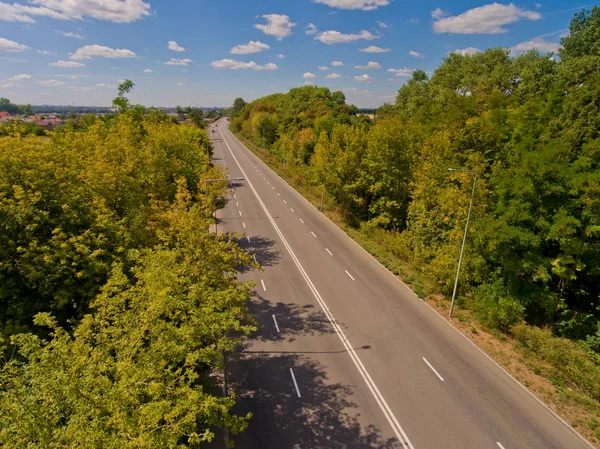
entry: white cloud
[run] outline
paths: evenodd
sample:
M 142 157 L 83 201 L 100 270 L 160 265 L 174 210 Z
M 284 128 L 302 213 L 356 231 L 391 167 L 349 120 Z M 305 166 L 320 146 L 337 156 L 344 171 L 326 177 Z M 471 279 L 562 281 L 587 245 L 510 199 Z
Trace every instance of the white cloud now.
M 54 80 L 50 79 L 52 80 L 43 80 L 37 81 L 37 84 L 47 87 L 56 87 L 61 86 L 66 84 L 65 82 Z
M 48 16 L 53 18 L 66 20 L 68 17 L 62 14 L 47 8 L 30 7 L 16 3 L 11 4 L 5 3 L 0 3 L 0 20 L 12 22 L 16 22 L 35 23 L 35 20 L 31 16 L 33 15 Z
M 70 56 L 70 59 L 78 60 L 85 59 L 92 59 L 92 57 L 117 58 L 131 58 L 137 56 L 133 51 L 126 49 L 113 49 L 105 46 L 95 45 L 85 45 L 87 46 L 80 47 L 75 53 Z
M 95 90 L 95 88 L 90 86 L 74 86 L 70 85 L 66 87 L 68 87 L 74 91 L 79 92 L 86 92 L 90 91 Z
M 185 84 L 181 82 L 177 83 L 178 84 L 176 85 L 180 87 L 185 86 Z
M 527 51 L 534 49 L 534 48 L 543 53 L 552 52 L 556 52 L 561 46 L 559 43 L 547 41 L 542 38 L 538 37 L 531 40 L 522 42 L 510 48 L 511 54 L 514 56 Z
M 333 8 L 344 9 L 358 9 L 366 11 L 370 10 L 374 10 L 381 6 L 387 6 L 390 2 L 390 0 L 312 0 L 316 3 L 324 4 Z
M 354 66 L 355 69 L 380 69 L 381 67 L 381 65 L 379 63 L 370 61 L 367 65 L 361 66 Z
M 341 78 L 341 75 L 336 73 L 330 73 L 325 76 L 325 78 L 330 79 L 334 79 Z
M 124 23 L 129 23 L 151 14 L 150 5 L 141 0 L 31 0 L 28 2 L 38 6 L 27 6 L 17 3 L 9 4 L 0 2 L 0 20 L 16 22 L 36 23 L 32 16 L 44 16 L 59 20 L 81 20 L 88 18 Z
M 433 19 L 438 20 L 448 16 L 449 14 L 438 7 L 435 10 L 431 11 L 431 15 Z
M 417 18 L 411 18 L 406 21 L 410 24 L 420 23 L 419 22 L 421 21 Z
M 370 46 L 365 48 L 359 49 L 359 51 L 369 53 L 379 53 L 388 52 L 392 50 L 389 48 L 383 48 L 376 46 Z
M 166 65 L 187 66 L 193 60 L 186 58 L 182 59 L 172 58 L 168 61 L 164 62 L 165 66 Z
M 20 75 L 16 75 L 10 78 L 10 80 L 18 81 L 23 80 L 28 80 L 32 78 L 30 75 L 26 74 L 18 74 Z
M 453 52 L 460 54 L 461 55 L 472 55 L 476 53 L 481 52 L 481 50 L 477 48 L 473 47 L 469 47 L 462 49 L 458 49 Z
M 265 24 L 255 24 L 254 27 L 264 32 L 265 34 L 270 35 L 277 37 L 277 40 L 281 40 L 291 34 L 292 27 L 296 25 L 289 20 L 289 16 L 285 15 L 275 14 L 267 14 L 261 16 L 268 22 Z
M 370 82 L 372 79 L 368 74 L 364 74 L 359 76 L 354 76 L 354 78 L 356 81 L 363 82 Z
M 70 68 L 76 68 L 83 67 L 86 65 L 85 64 L 81 62 L 71 61 L 66 61 L 61 60 L 54 62 L 48 64 L 55 67 Z
M 319 33 L 315 38 L 315 40 L 318 40 L 323 43 L 328 45 L 346 43 L 364 39 L 365 40 L 371 40 L 379 38 L 368 31 L 362 29 L 359 33 L 353 34 L 344 34 L 338 31 L 329 30 Z
M 0 51 L 15 52 L 21 52 L 30 48 L 30 47 L 27 46 L 4 38 L 0 38 Z
M 36 50 L 36 53 L 44 55 L 56 55 L 57 53 L 51 51 L 43 50 Z
M 399 69 L 395 69 L 391 68 L 386 71 L 390 73 L 395 73 L 396 76 L 403 77 L 408 77 L 412 76 L 414 69 L 410 69 L 405 67 L 406 68 Z
M 177 52 L 183 52 L 187 50 L 185 48 L 178 45 L 176 41 L 172 40 L 173 41 L 168 41 L 168 49 Z
M 409 55 L 416 58 L 421 58 L 425 57 L 420 53 L 415 51 L 410 50 L 412 51 L 409 51 Z
M 254 61 L 246 62 L 238 61 L 230 59 L 223 59 L 218 61 L 214 61 L 210 63 L 211 66 L 217 68 L 222 68 L 236 70 L 244 69 L 261 70 L 275 70 L 279 68 L 275 63 L 270 63 L 263 65 L 256 64 Z
M 142 72 L 147 73 L 153 73 L 153 70 L 152 70 L 148 68 L 147 68 Z
M 314 82 L 312 81 L 307 81 L 309 80 L 305 81 L 304 80 L 304 85 L 314 85 Z
M 285 57 L 285 55 L 283 54 L 278 54 L 275 56 L 279 59 L 284 59 Z
M 83 39 L 85 38 L 81 35 L 77 33 L 71 32 L 67 32 L 59 30 L 55 30 L 55 32 L 60 34 L 66 37 L 74 38 L 79 39 Z
M 95 87 L 104 88 L 109 88 L 114 89 L 118 87 L 115 84 L 99 83 L 95 85 L 97 86 Z
M 339 67 L 344 66 L 344 63 L 340 61 L 332 61 L 331 65 L 335 67 Z
M 318 68 L 319 70 L 324 71 L 329 70 L 329 67 L 327 66 L 318 66 Z
M 264 50 L 269 50 L 270 46 L 266 44 L 259 41 L 250 41 L 246 44 L 241 44 L 234 47 L 230 50 L 230 54 L 247 54 L 256 53 L 260 52 Z
M 391 26 L 382 21 L 377 21 L 378 24 L 380 28 L 388 28 Z
M 317 33 L 318 31 L 317 27 L 312 23 L 309 23 L 304 29 L 306 35 L 313 35 Z
M 310 72 L 307 72 L 303 74 L 303 78 L 306 79 L 312 79 L 316 78 L 316 75 Z
M 496 3 L 490 4 L 468 10 L 461 14 L 456 16 L 446 16 L 439 8 L 432 12 L 432 16 L 435 20 L 433 26 L 433 30 L 437 33 L 478 34 L 497 34 L 504 33 L 508 31 L 504 26 L 522 20 L 537 20 L 541 18 L 541 13 L 520 8 L 511 3 L 507 5 Z
M 7 89 L 12 87 L 16 84 L 12 83 L 0 83 L 0 88 L 3 88 Z

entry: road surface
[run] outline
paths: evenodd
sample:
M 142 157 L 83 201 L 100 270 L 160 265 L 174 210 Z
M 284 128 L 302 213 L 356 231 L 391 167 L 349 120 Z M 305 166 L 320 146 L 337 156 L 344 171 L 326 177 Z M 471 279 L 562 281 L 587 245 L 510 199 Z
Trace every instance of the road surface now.
M 221 119 L 208 131 L 215 144 L 214 162 L 228 167 L 230 177 L 245 177 L 245 181 L 237 182 L 225 208 L 218 211 L 219 232 L 245 233 L 239 243 L 254 255 L 265 271 L 249 270 L 240 274 L 240 279 L 255 281 L 251 310 L 260 325 L 258 332 L 228 362 L 230 385 L 240 395 L 239 411 L 254 414 L 246 434 L 234 437 L 236 448 L 295 448 L 516 449 L 590 449 L 589 444 L 449 324 L 272 171 L 230 133 L 227 120 Z

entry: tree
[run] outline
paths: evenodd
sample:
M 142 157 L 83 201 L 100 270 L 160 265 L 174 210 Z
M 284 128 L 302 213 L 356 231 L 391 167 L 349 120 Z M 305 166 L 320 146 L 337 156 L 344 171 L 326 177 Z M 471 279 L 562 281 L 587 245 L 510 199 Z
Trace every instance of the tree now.
M 120 111 L 124 111 L 130 108 L 130 103 L 128 99 L 125 95 L 130 93 L 133 89 L 135 85 L 131 80 L 127 79 L 121 83 L 118 87 L 118 95 L 112 100 L 113 107 L 117 107 Z
M 32 447 L 61 448 L 77 441 L 86 446 L 151 448 L 156 447 L 179 448 L 183 444 L 195 447 L 214 438 L 215 427 L 225 428 L 236 434 L 244 429 L 250 416 L 238 416 L 230 411 L 236 401 L 233 395 L 222 397 L 214 395 L 209 387 L 212 371 L 223 368 L 222 353 L 236 348 L 240 338 L 231 335 L 247 334 L 255 328 L 248 323 L 247 308 L 250 286 L 238 282 L 235 277 L 237 265 L 252 265 L 251 257 L 230 240 L 216 239 L 197 225 L 205 221 L 203 206 L 194 202 L 181 181 L 175 204 L 164 212 L 165 225 L 161 245 L 129 253 L 130 267 L 127 271 L 121 263 L 113 264 L 109 278 L 92 303 L 92 313 L 85 316 L 72 334 L 57 325 L 56 319 L 46 312 L 36 315 L 34 324 L 50 328 L 50 337 L 47 342 L 31 334 L 16 335 L 12 340 L 19 355 L 0 366 L 0 443 L 9 447 Z
M 231 116 L 232 118 L 237 116 L 246 105 L 247 103 L 241 98 L 239 97 L 234 100 L 233 105 L 231 109 Z

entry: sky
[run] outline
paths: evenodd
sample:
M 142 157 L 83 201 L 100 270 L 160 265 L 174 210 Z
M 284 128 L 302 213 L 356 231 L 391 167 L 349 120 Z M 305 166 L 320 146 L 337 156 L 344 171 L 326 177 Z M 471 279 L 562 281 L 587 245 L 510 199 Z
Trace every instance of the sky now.
M 416 68 L 432 73 L 449 53 L 455 51 L 471 53 L 498 46 L 508 48 L 514 56 L 535 47 L 542 52 L 557 51 L 574 13 L 594 5 L 568 0 L 498 2 L 475 0 L 76 0 L 25 0 L 10 2 L 0 1 L 0 95 L 15 103 L 109 106 L 118 86 L 125 79 L 131 79 L 137 85 L 130 97 L 132 102 L 149 106 L 230 106 L 237 96 L 247 101 L 302 85 L 313 84 L 344 92 L 348 102 L 360 107 L 377 107 L 386 102 L 393 102 L 400 86 L 408 80 Z

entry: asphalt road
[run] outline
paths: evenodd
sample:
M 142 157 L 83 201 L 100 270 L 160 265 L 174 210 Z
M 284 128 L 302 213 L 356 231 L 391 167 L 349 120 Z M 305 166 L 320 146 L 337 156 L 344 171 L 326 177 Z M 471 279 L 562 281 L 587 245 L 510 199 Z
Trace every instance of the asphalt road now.
M 252 411 L 253 417 L 247 432 L 234 438 L 237 448 L 295 448 L 528 449 L 575 449 L 591 447 L 586 441 L 470 342 L 265 165 L 229 132 L 227 120 L 221 119 L 208 131 L 215 144 L 215 163 L 226 165 L 230 176 L 246 179 L 233 185 L 234 193 L 224 209 L 218 211 L 219 232 L 245 233 L 239 243 L 253 254 L 265 269 L 244 271 L 239 278 L 256 282 L 251 308 L 261 328 L 228 363 L 230 385 L 240 396 L 239 412 Z

